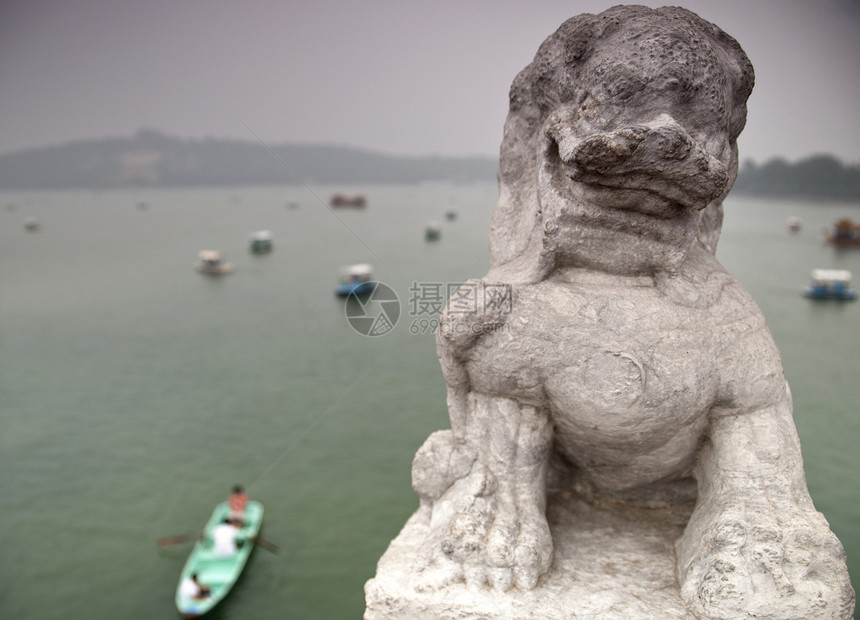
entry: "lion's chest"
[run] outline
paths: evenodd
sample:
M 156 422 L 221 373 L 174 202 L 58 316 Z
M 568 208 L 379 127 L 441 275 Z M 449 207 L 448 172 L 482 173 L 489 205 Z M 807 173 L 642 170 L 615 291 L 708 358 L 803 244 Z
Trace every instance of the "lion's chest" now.
M 716 386 L 711 327 L 705 311 L 677 306 L 649 286 L 623 290 L 616 287 L 576 287 L 546 282 L 519 292 L 504 328 L 483 338 L 470 352 L 467 366 L 473 390 L 504 396 L 551 409 L 557 430 L 572 441 L 600 441 L 604 437 L 608 443 L 647 445 L 651 439 L 676 432 L 706 411 Z

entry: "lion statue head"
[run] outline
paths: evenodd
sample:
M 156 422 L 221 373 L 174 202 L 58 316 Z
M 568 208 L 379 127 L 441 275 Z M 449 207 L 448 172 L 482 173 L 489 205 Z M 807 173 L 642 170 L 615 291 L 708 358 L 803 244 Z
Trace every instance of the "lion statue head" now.
M 746 122 L 746 103 L 755 82 L 752 65 L 737 42 L 717 27 L 683 8 L 614 7 L 598 15 L 581 15 L 568 20 L 544 42 L 531 62 L 512 83 L 499 167 L 499 199 L 490 231 L 491 272 L 507 281 L 538 281 L 559 264 L 622 273 L 640 273 L 671 270 L 681 262 L 695 239 L 714 253 L 722 221 L 722 202 L 737 175 L 737 138 Z M 642 24 L 656 12 L 659 16 L 644 35 Z

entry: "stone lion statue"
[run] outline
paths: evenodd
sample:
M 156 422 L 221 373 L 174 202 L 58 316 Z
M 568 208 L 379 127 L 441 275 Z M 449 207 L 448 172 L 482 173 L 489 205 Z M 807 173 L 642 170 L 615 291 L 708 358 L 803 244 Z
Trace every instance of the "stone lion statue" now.
M 445 309 L 437 335 L 438 352 L 447 386 L 451 429 L 432 434 L 415 457 L 412 480 L 427 522 L 425 589 L 459 583 L 499 591 L 536 589 L 553 569 L 554 540 L 546 519 L 547 488 L 562 489 L 603 506 L 651 508 L 689 503 L 689 518 L 675 544 L 676 575 L 682 599 L 697 618 L 849 618 L 855 605 L 842 547 L 808 495 L 790 395 L 777 349 L 755 302 L 715 258 L 724 200 L 737 174 L 737 139 L 746 121 L 746 102 L 754 83 L 753 67 L 737 42 L 714 25 L 681 8 L 616 7 L 597 15 L 582 15 L 568 20 L 542 44 L 534 60 L 513 81 L 499 169 L 500 196 L 490 230 L 491 269 L 485 277 L 467 283 L 479 297 L 473 309 Z M 498 304 L 485 295 L 489 285 L 509 287 L 509 304 Z

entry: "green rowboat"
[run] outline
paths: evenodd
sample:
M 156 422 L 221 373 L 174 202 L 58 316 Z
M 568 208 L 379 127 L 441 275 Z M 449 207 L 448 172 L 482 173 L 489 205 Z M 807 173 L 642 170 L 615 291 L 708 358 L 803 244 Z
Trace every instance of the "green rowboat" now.
M 217 505 L 205 527 L 202 536 L 196 543 L 182 571 L 175 597 L 176 607 L 184 617 L 195 618 L 207 613 L 226 597 L 240 575 L 252 551 L 262 523 L 263 505 L 256 501 L 249 501 L 246 506 L 244 522 L 244 527 L 237 531 L 237 542 L 244 541 L 235 553 L 227 557 L 217 557 L 212 548 L 212 532 L 229 514 L 229 502 L 223 502 Z M 196 573 L 200 584 L 210 587 L 210 594 L 204 598 L 194 599 L 182 596 L 181 587 L 182 581 Z

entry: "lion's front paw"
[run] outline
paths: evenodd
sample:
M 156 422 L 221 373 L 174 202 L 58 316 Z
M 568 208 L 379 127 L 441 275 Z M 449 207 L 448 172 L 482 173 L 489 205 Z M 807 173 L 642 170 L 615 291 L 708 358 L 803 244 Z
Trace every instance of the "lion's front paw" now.
M 515 494 L 498 483 L 492 473 L 482 467 L 478 467 L 468 477 L 448 490 L 443 500 L 448 504 L 447 523 L 437 524 L 440 536 L 435 537 L 437 548 L 431 570 L 426 571 L 423 587 L 436 588 L 455 582 L 464 582 L 470 587 L 479 588 L 488 586 L 503 592 L 514 586 L 524 589 L 534 589 L 540 576 L 549 570 L 552 554 L 552 542 L 549 529 L 541 507 L 534 505 L 518 505 Z
M 750 618 L 776 620 L 845 619 L 853 616 L 854 594 L 848 577 L 842 546 L 819 515 L 792 506 L 776 512 L 770 505 L 763 507 L 730 507 L 719 510 L 709 524 L 699 523 L 685 533 L 678 545 L 682 595 L 700 617 L 712 619 L 729 619 Z
M 452 484 L 468 475 L 477 456 L 464 442 L 457 442 L 450 430 L 433 432 L 414 456 L 412 471 L 412 480 L 413 488 L 421 498 L 430 501 L 438 499 Z

